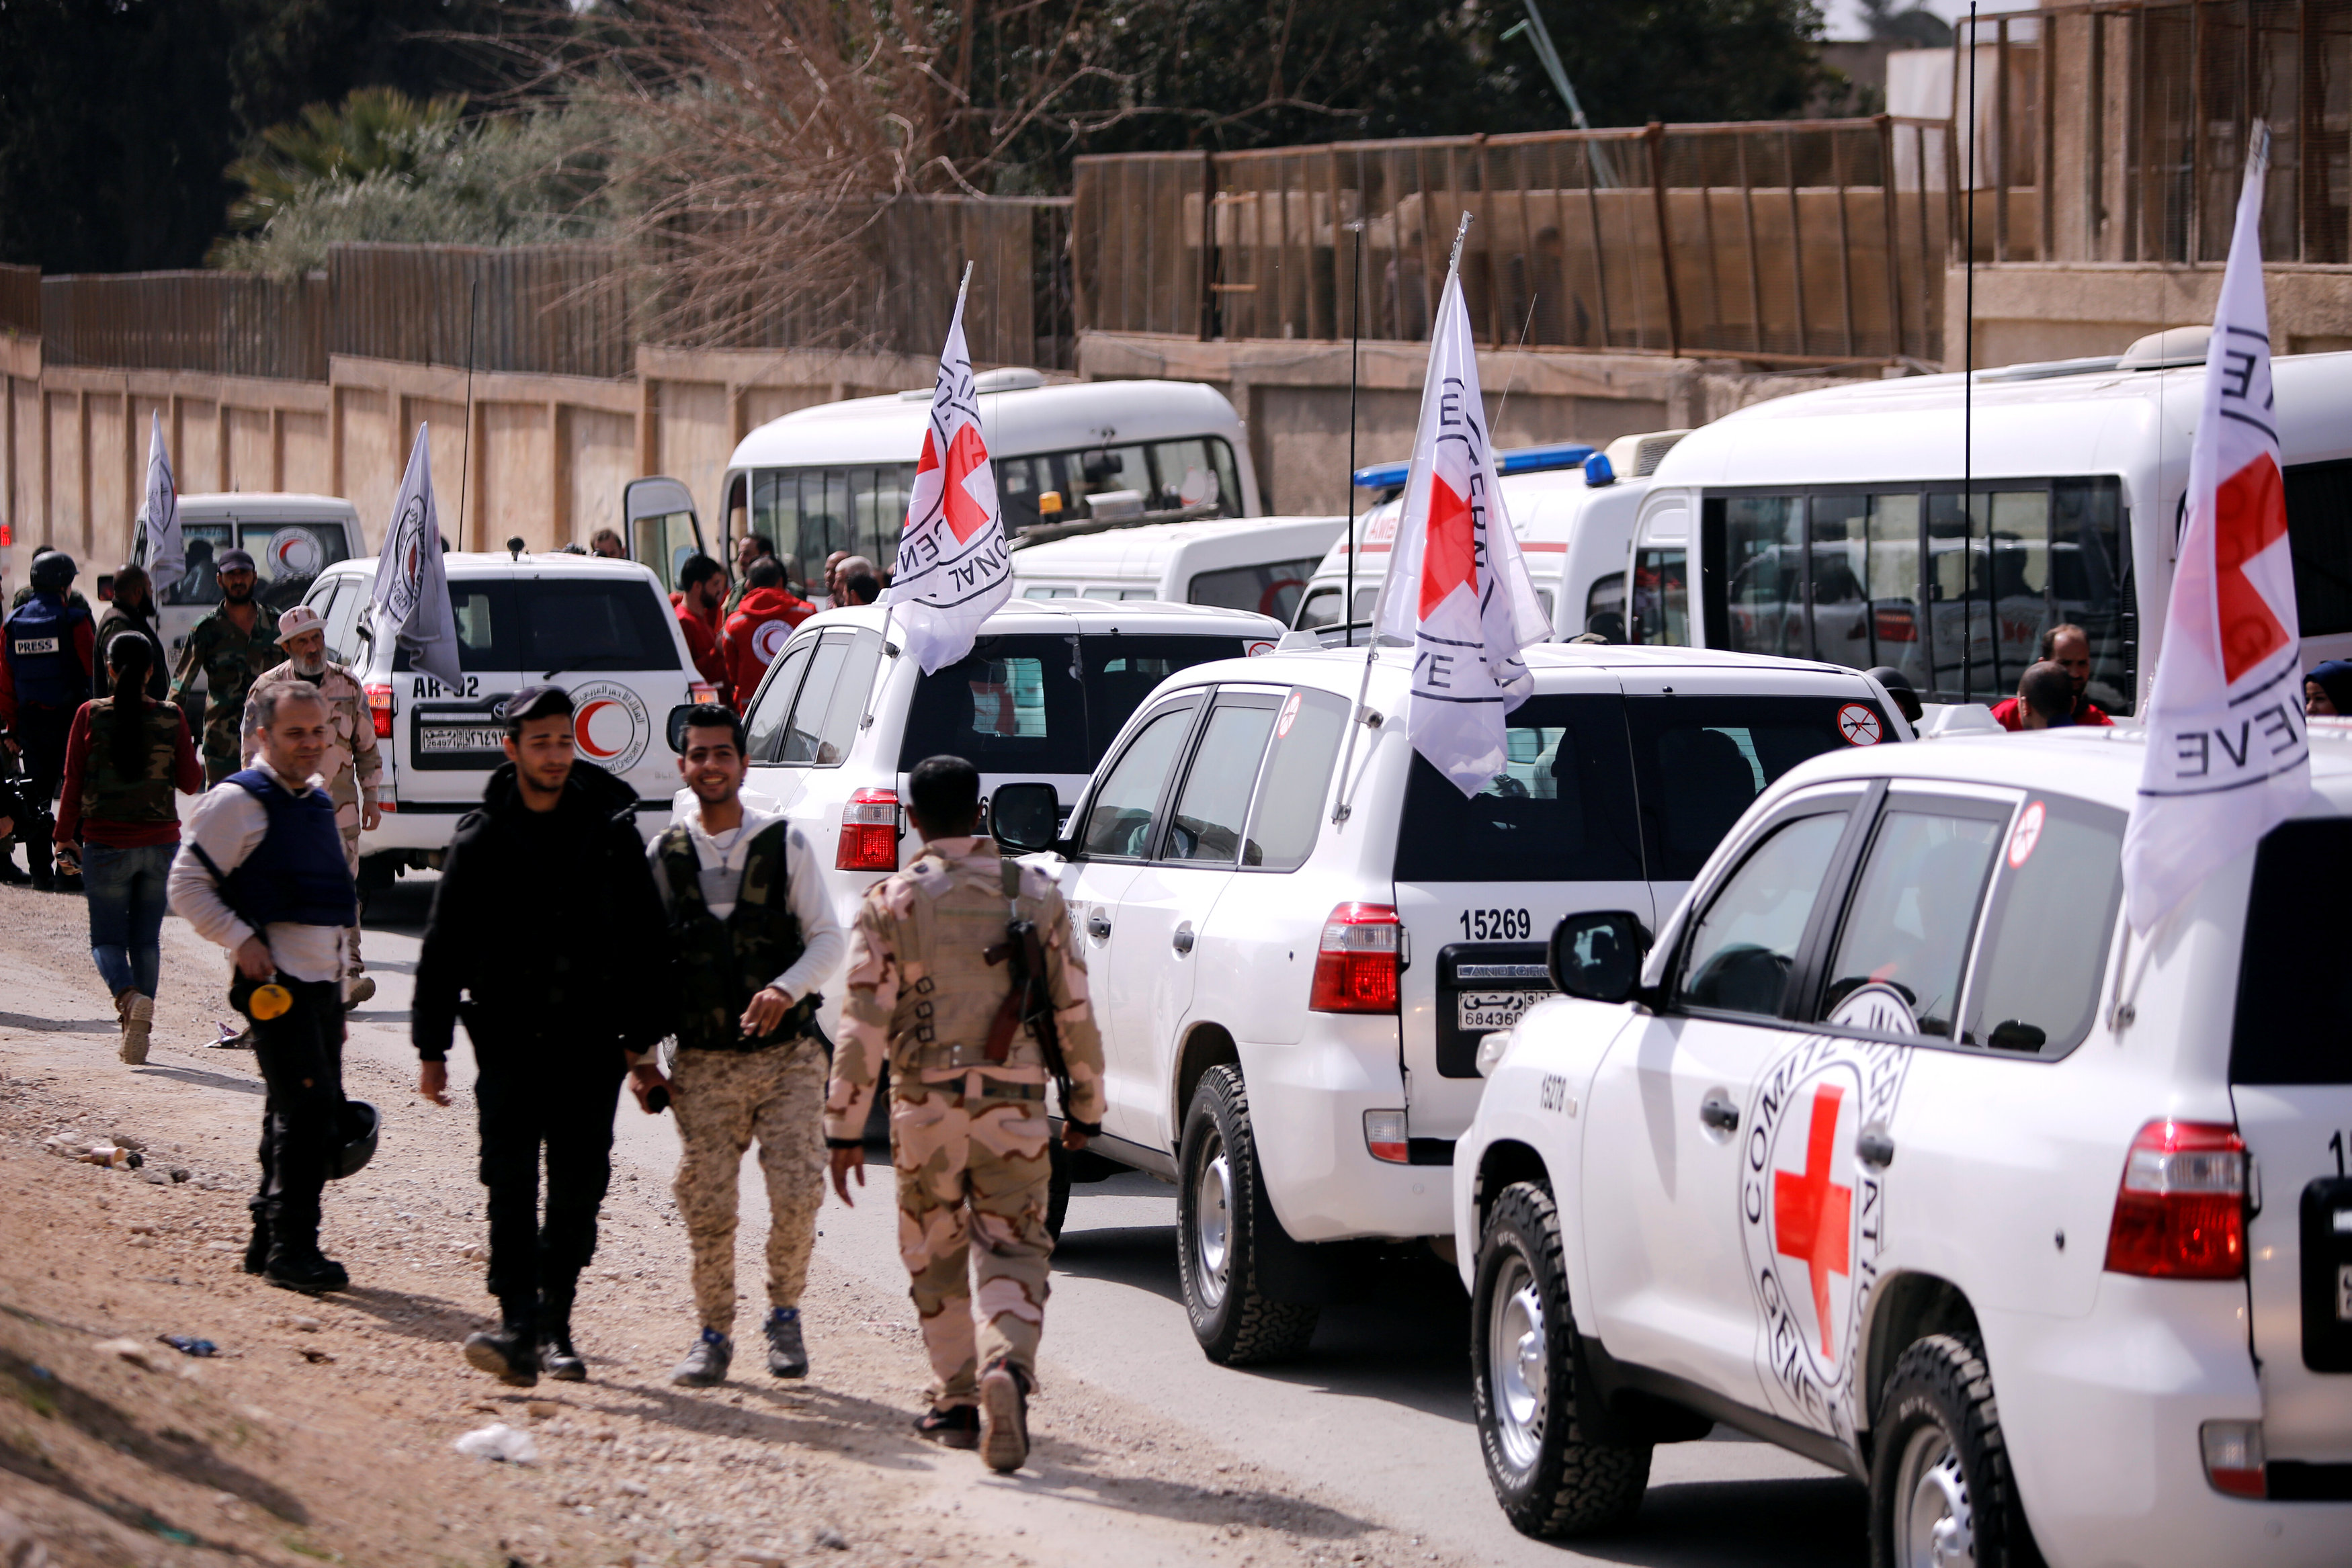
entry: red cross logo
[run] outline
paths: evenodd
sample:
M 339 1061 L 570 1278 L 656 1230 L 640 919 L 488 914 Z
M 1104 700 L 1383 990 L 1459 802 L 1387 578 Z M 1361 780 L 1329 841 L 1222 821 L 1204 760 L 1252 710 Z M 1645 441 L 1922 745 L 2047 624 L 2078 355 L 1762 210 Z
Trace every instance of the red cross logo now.
M 1433 474 L 1419 610 L 1423 620 L 1459 585 L 1472 586 L 1475 594 L 1475 543 L 1471 512 L 1466 499 L 1453 490 L 1439 475 Z
M 2217 486 L 2215 514 L 2216 604 L 2226 682 L 2233 684 L 2245 673 L 2286 644 L 2287 633 L 2262 593 L 2245 575 L 2244 565 L 2288 533 L 2281 476 L 2274 460 L 2265 452 Z
M 1834 1359 L 1830 1311 L 1830 1274 L 1850 1275 L 1852 1187 L 1834 1184 L 1830 1178 L 1843 1088 L 1822 1084 L 1814 1092 L 1804 1172 L 1776 1171 L 1774 1176 L 1775 1252 L 1807 1263 L 1824 1359 Z

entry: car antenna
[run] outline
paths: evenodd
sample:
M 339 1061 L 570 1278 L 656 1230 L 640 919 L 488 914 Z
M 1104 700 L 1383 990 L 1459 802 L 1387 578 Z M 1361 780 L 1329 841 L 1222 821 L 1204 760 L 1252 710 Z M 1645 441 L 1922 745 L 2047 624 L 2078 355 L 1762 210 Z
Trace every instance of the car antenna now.
M 1347 479 L 1349 509 L 1347 570 L 1344 597 L 1339 618 L 1346 646 L 1353 648 L 1352 612 L 1358 550 L 1355 476 L 1357 463 L 1359 370 L 1362 297 L 1361 246 L 1365 221 L 1360 217 L 1346 225 L 1354 235 L 1350 358 L 1350 400 L 1349 439 Z
M 467 356 L 466 426 L 461 451 L 460 540 L 468 539 L 467 522 L 470 488 L 469 477 L 470 437 L 474 423 L 474 404 L 473 383 L 476 352 L 479 277 L 478 272 L 471 284 L 469 294 L 468 335 Z

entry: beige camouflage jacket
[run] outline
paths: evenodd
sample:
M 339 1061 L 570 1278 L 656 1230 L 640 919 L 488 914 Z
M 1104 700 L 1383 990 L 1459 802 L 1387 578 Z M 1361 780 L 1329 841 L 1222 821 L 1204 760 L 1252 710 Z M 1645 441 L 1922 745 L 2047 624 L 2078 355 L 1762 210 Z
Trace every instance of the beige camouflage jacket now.
M 930 841 L 912 865 L 869 888 L 850 931 L 841 1042 L 835 1060 L 825 1110 L 827 1136 L 846 1139 L 861 1134 L 882 1065 L 887 1060 L 894 1082 L 957 1085 L 974 1076 L 1004 1083 L 1040 1084 L 1049 1080 L 1039 1046 L 1025 1028 L 1014 1035 L 1004 1063 L 985 1060 L 986 1037 L 1010 987 L 1006 966 L 987 964 L 984 950 L 1003 942 L 1010 915 L 996 845 L 985 837 Z M 1078 1121 L 1099 1123 L 1104 1108 L 1102 1047 L 1090 1006 L 1084 956 L 1072 949 L 1065 902 L 1049 875 L 1024 866 L 1017 904 L 1043 936 L 1059 1040 L 1072 1082 L 1072 1103 L 1064 1111 Z
M 382 777 L 383 764 L 364 690 L 344 667 L 330 662 L 317 687 L 327 699 L 331 715 L 330 740 L 316 770 L 326 781 L 336 808 L 339 829 L 347 836 L 361 831 L 363 790 L 372 795 Z M 255 678 L 240 726 L 242 765 L 250 768 L 258 754 L 253 695 L 271 685 L 306 680 L 289 661 L 278 664 Z

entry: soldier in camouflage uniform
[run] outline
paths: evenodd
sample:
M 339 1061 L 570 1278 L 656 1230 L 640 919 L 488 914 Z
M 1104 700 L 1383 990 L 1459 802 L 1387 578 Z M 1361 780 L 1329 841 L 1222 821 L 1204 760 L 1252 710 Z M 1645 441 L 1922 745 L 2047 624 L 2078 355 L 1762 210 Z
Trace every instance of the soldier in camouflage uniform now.
M 326 699 L 331 716 L 326 750 L 320 759 L 319 773 L 326 779 L 349 866 L 356 882 L 359 871 L 361 833 L 375 828 L 382 819 L 376 795 L 383 765 L 364 687 L 343 667 L 330 661 L 325 651 L 323 621 L 310 606 L 297 604 L 277 617 L 277 643 L 287 658 L 255 679 L 246 695 L 241 733 L 242 766 L 250 767 L 260 751 L 260 737 L 254 695 L 274 686 L 299 681 L 318 691 Z M 346 1006 L 354 1006 L 374 996 L 374 981 L 365 976 L 360 951 L 361 930 L 356 925 L 346 932 Z
M 672 1377 L 679 1385 L 709 1386 L 724 1381 L 730 1361 L 737 1298 L 735 1241 L 741 1156 L 756 1138 L 769 1197 L 767 1366 L 776 1377 L 803 1377 L 809 1369 L 799 1314 L 824 1188 L 821 1116 L 825 1081 L 825 1047 L 813 1022 L 822 998 L 815 988 L 837 967 L 845 944 L 816 859 L 805 838 L 779 813 L 760 810 L 740 797 L 746 768 L 743 723 L 725 706 L 705 703 L 687 716 L 679 770 L 687 787 L 670 826 L 648 849 L 678 961 L 677 1048 L 668 1082 L 683 1149 L 673 1190 L 688 1234 L 700 1333 Z M 634 1073 L 641 1099 L 662 1082 L 657 1071 L 643 1066 Z
M 992 840 L 972 836 L 979 816 L 979 775 L 968 760 L 944 756 L 921 762 L 909 777 L 910 817 L 926 847 L 910 867 L 869 888 L 850 933 L 843 1040 L 825 1107 L 834 1186 L 846 1203 L 850 1173 L 864 1182 L 860 1134 L 884 1061 L 892 1078 L 891 1125 L 902 1253 L 936 1380 L 919 1432 L 953 1447 L 979 1447 L 991 1468 L 1010 1472 L 1026 1459 L 1025 1396 L 1034 1390 L 1052 1242 L 1045 1222 L 1050 1174 L 1045 1053 L 1028 1027 L 999 1028 L 1011 987 L 1003 958 L 1011 918 L 1030 919 L 1044 940 L 1054 1017 L 1071 1080 L 1063 1144 L 1076 1151 L 1098 1129 L 1104 1103 L 1100 1040 L 1090 1009 L 1083 957 L 1070 947 L 1064 900 L 1047 874 L 1002 860 Z
M 216 557 L 215 573 L 225 597 L 222 603 L 195 625 L 184 646 L 171 690 L 172 701 L 184 701 L 196 673 L 203 672 L 207 688 L 202 748 L 208 783 L 215 786 L 243 767 L 240 736 L 246 698 L 256 678 L 280 663 L 282 655 L 265 612 L 255 601 L 256 576 L 251 555 L 240 549 L 230 549 Z

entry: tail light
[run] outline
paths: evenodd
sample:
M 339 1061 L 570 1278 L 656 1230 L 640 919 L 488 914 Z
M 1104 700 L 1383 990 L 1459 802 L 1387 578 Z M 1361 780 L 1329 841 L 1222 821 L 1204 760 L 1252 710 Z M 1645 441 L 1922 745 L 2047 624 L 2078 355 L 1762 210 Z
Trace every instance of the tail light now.
M 1916 621 L 1910 610 L 1881 607 L 1874 611 L 1874 618 L 1876 637 L 1879 642 L 1916 643 L 1917 639 Z
M 894 789 L 862 789 L 855 792 L 844 810 L 837 848 L 836 870 L 891 873 L 898 868 L 899 802 Z
M 689 684 L 689 702 L 695 705 L 712 704 L 718 701 L 718 687 L 709 683 L 697 681 Z
M 2263 1500 L 2266 1495 L 2265 1457 L 2261 1422 L 2251 1421 L 2207 1421 L 2200 1428 L 2201 1455 L 2209 1481 L 2216 1490 L 2235 1496 Z
M 1334 908 L 1321 931 L 1310 994 L 1310 1010 L 1339 1013 L 1392 1013 L 1397 1011 L 1404 934 L 1393 906 L 1349 902 Z
M 1364 1134 L 1367 1148 L 1374 1158 L 1389 1163 L 1409 1164 L 1410 1150 L 1406 1124 L 1406 1113 L 1400 1110 L 1366 1111 L 1363 1115 Z
M 392 738 L 394 716 L 392 687 L 388 685 L 369 685 L 363 688 L 371 716 L 374 736 L 379 739 Z
M 2224 1280 L 2242 1278 L 2245 1269 L 2246 1145 L 2232 1125 L 2150 1121 L 2136 1136 L 2128 1153 L 2114 1213 L 2105 1266 L 2107 1271 L 2152 1278 Z

